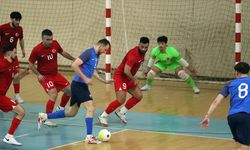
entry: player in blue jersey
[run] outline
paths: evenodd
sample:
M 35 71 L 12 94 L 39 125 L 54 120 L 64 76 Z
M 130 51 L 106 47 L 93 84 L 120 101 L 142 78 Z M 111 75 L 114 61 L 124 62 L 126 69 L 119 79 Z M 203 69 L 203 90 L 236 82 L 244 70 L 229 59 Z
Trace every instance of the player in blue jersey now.
M 88 85 L 92 85 L 92 77 L 93 75 L 99 80 L 105 83 L 110 83 L 113 81 L 107 81 L 98 75 L 98 72 L 95 70 L 97 66 L 99 58 L 100 55 L 104 53 L 110 46 L 110 42 L 106 39 L 100 39 L 94 47 L 90 48 L 85 51 L 73 62 L 72 67 L 75 72 L 75 74 L 73 80 L 71 84 L 71 96 L 70 105 L 71 107 L 69 111 L 61 110 L 57 112 L 51 113 L 45 114 L 47 113 L 39 113 L 38 116 L 38 127 L 40 128 L 41 124 L 48 119 L 52 119 L 68 117 L 72 117 L 76 115 L 80 107 L 81 103 L 83 103 L 86 109 L 86 114 L 85 121 L 87 129 L 87 135 L 85 141 L 86 142 L 90 144 L 96 144 L 101 143 L 92 135 L 93 125 L 93 117 L 94 111 L 93 100 L 91 96 L 90 92 L 88 88 Z
M 224 87 L 214 100 L 211 105 L 205 117 L 200 123 L 201 127 L 206 127 L 209 125 L 210 117 L 213 112 L 224 98 L 230 95 L 230 108 L 229 110 L 227 119 L 234 139 L 236 143 L 236 149 L 239 150 L 245 149 L 249 149 L 250 141 L 250 77 L 248 76 L 250 65 L 244 62 L 241 62 L 234 66 L 236 79 L 233 80 L 225 85 Z

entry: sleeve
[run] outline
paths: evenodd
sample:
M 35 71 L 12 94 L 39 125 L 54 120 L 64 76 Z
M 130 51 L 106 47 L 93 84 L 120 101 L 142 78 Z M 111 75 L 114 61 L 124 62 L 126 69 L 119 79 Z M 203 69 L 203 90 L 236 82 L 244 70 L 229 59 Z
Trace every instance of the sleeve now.
M 4 72 L 9 69 L 9 65 L 10 67 L 11 63 L 5 59 L 1 59 L 0 62 L 0 72 Z
M 178 61 L 182 58 L 181 57 L 180 53 L 176 48 L 172 47 L 172 52 L 173 58 L 171 58 L 175 60 L 173 61 Z
M 220 94 L 224 96 L 225 97 L 227 97 L 229 94 L 229 86 L 231 82 L 227 82 L 229 83 L 225 84 L 225 86 L 221 89 Z
M 23 29 L 24 28 L 20 27 L 20 35 L 19 39 L 23 39 Z
M 59 54 L 60 53 L 64 52 L 63 51 L 63 49 L 58 42 L 58 41 L 55 40 Z
M 33 64 L 37 61 L 38 57 L 38 55 L 34 47 L 31 53 L 29 58 L 29 62 L 33 63 Z
M 83 63 L 87 61 L 89 58 L 90 60 L 91 54 L 91 53 L 89 49 L 88 49 L 82 53 L 79 57 L 83 62 Z
M 157 53 L 157 48 L 159 47 L 155 47 L 155 49 L 154 47 L 151 53 L 151 57 L 152 59 L 156 59 Z

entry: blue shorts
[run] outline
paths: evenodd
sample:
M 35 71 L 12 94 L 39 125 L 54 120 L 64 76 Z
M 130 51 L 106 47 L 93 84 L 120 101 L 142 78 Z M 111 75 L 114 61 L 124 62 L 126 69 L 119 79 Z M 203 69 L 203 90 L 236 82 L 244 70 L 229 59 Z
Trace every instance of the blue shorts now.
M 250 114 L 249 114 L 242 112 L 240 113 L 233 114 L 227 117 L 228 121 L 228 123 L 230 127 L 233 137 L 234 140 L 239 143 L 245 145 L 250 145 Z
M 72 80 L 71 87 L 71 95 L 70 106 L 73 106 L 76 102 L 77 104 L 77 106 L 80 107 L 81 103 L 83 103 L 90 100 L 93 100 L 89 90 L 88 87 L 88 85 L 84 83 L 73 81 Z

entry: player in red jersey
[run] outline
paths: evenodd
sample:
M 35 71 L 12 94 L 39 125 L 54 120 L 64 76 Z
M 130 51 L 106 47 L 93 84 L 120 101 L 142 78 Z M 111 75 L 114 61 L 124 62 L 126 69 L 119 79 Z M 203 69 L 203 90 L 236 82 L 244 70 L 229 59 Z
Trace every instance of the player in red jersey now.
M 64 57 L 70 60 L 74 61 L 76 59 L 62 49 L 62 48 L 56 40 L 53 40 L 53 34 L 51 30 L 47 29 L 46 29 L 42 31 L 42 42 L 35 46 L 32 51 L 29 58 L 29 64 L 30 68 L 37 76 L 37 78 L 40 83 L 49 96 L 49 100 L 47 101 L 46 108 L 46 113 L 52 113 L 58 94 L 59 91 L 65 92 L 64 93 L 61 99 L 60 108 L 58 109 L 64 109 L 65 106 L 69 100 L 71 95 L 70 86 L 70 84 L 58 71 L 57 55 L 58 53 L 62 55 Z M 45 125 L 52 126 L 56 126 L 56 124 L 46 120 Z M 37 67 L 35 67 L 35 62 L 37 62 Z
M 22 18 L 22 16 L 20 12 L 15 11 L 10 14 L 11 22 L 4 24 L 0 26 L 0 49 L 1 49 L 5 46 L 9 45 L 13 45 L 16 51 L 16 46 L 19 39 L 20 46 L 22 51 L 22 56 L 24 59 L 25 55 L 24 43 L 23 34 L 23 30 L 21 26 L 19 25 Z M 23 75 L 19 76 L 19 62 L 17 58 L 16 58 L 14 63 L 16 68 L 17 68 L 17 73 L 14 77 L 13 81 L 14 91 L 16 95 L 15 96 L 15 100 L 19 102 L 20 103 L 24 102 L 22 98 L 21 98 L 19 94 L 20 90 L 20 78 L 24 77 L 27 72 L 28 74 L 27 70 L 24 71 L 20 73 L 21 74 Z M 2 56 L 4 55 L 0 53 L 0 58 L 4 57 Z
M 114 83 L 116 95 L 116 100 L 112 101 L 106 109 L 98 118 L 100 122 L 103 126 L 108 126 L 108 122 L 107 119 L 109 114 L 111 113 L 124 103 L 126 99 L 126 94 L 127 92 L 132 95 L 132 96 L 120 110 L 121 111 L 116 111 L 115 114 L 119 117 L 122 122 L 126 124 L 127 123 L 125 113 L 135 105 L 142 99 L 142 92 L 141 92 L 136 79 L 135 76 L 134 76 L 140 67 L 144 60 L 145 54 L 147 52 L 149 45 L 149 39 L 146 37 L 141 37 L 140 40 L 139 45 L 130 50 L 123 59 L 121 63 L 114 73 Z
M 25 115 L 25 111 L 24 108 L 19 105 L 19 104 L 8 97 L 6 97 L 6 94 L 12 82 L 14 76 L 17 71 L 15 64 L 16 55 L 14 51 L 14 46 L 12 45 L 7 45 L 1 49 L 2 54 L 3 54 L 1 59 L 0 57 L 0 84 L 1 82 L 0 91 L 0 108 L 3 112 L 7 112 L 12 111 L 16 114 L 12 121 L 11 125 L 8 132 L 5 136 L 3 140 L 3 142 L 15 145 L 23 145 L 17 141 L 13 135 L 17 128 L 21 122 L 21 121 Z

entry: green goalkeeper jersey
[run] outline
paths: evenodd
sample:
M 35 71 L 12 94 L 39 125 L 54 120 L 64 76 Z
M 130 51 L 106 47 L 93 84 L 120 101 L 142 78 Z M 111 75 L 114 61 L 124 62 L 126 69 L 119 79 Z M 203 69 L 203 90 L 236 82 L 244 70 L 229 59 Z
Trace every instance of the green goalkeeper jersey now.
M 178 62 L 180 60 L 181 56 L 179 52 L 178 53 L 177 49 L 171 46 L 167 46 L 165 52 L 161 52 L 159 47 L 155 47 L 152 51 L 151 56 L 152 58 L 157 60 L 157 61 L 162 63 L 166 65 L 170 65 L 175 62 Z

